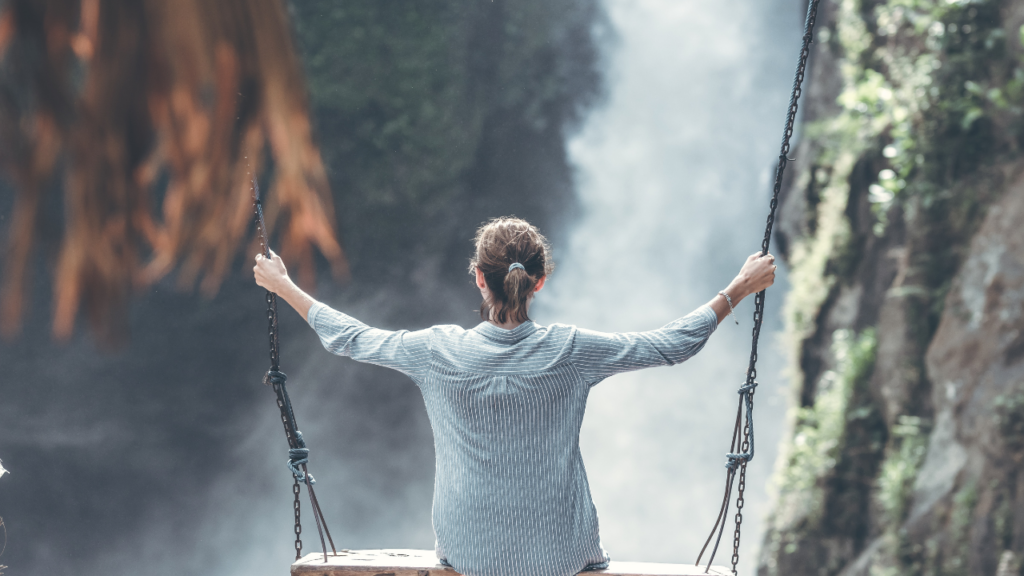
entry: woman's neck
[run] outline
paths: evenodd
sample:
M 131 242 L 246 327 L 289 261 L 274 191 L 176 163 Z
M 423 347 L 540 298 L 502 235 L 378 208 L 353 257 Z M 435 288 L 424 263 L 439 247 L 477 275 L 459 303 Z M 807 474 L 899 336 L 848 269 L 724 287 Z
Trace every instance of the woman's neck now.
M 488 320 L 488 322 L 498 327 L 506 330 L 510 330 L 514 329 L 524 323 L 522 322 L 517 322 L 509 320 L 503 324 L 499 323 L 492 318 Z
M 512 330 L 524 323 L 520 321 L 515 321 L 510 319 L 503 323 L 499 323 L 497 320 L 497 316 L 500 310 L 492 307 L 489 315 L 488 322 L 500 328 L 507 330 Z M 529 310 L 529 305 L 527 305 L 527 314 Z

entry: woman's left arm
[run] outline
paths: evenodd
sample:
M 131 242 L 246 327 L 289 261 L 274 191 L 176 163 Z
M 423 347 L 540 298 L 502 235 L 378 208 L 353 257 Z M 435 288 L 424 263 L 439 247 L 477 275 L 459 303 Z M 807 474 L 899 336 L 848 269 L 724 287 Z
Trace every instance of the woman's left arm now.
M 728 300 L 720 294 L 703 306 L 690 314 L 656 330 L 627 333 L 604 333 L 581 329 L 577 330 L 571 356 L 583 379 L 592 385 L 614 374 L 656 366 L 673 365 L 687 360 L 701 350 L 717 326 L 731 311 Z M 755 253 L 748 258 L 735 278 L 723 292 L 729 295 L 733 308 L 747 295 L 761 291 L 773 283 L 775 271 L 774 256 Z
M 614 374 L 658 366 L 674 365 L 686 361 L 701 350 L 717 326 L 714 310 L 706 305 L 658 329 L 640 332 L 607 333 L 577 328 L 569 357 L 586 383 L 593 385 Z

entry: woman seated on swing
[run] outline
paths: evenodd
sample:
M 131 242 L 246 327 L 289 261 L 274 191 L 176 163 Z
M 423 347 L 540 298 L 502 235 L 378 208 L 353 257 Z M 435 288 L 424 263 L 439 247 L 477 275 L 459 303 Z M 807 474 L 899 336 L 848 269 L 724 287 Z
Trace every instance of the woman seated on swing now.
M 608 566 L 609 558 L 599 538 L 598 520 L 579 446 L 579 434 L 590 387 L 617 373 L 684 362 L 699 351 L 720 322 L 740 300 L 774 283 L 774 256 L 751 255 L 730 285 L 703 307 L 654 331 L 623 333 L 603 333 L 561 324 L 539 326 L 529 319 L 528 310 L 535 293 L 541 290 L 554 267 L 546 239 L 525 220 L 500 217 L 480 227 L 470 268 L 483 298 L 480 324 L 469 330 L 451 324 L 415 331 L 376 329 L 314 300 L 291 281 L 280 257 L 256 256 L 255 282 L 285 299 L 312 326 L 329 352 L 401 371 L 414 380 L 423 396 L 434 436 L 436 464 L 432 519 L 439 561 L 468 576 L 565 576 Z

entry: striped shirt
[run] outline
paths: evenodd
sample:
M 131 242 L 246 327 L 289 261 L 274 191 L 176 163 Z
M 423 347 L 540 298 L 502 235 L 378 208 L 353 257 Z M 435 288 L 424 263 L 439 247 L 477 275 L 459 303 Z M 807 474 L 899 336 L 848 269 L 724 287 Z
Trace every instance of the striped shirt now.
M 436 464 L 432 517 L 438 559 L 466 576 L 569 576 L 586 569 L 605 568 L 610 558 L 600 543 L 597 512 L 592 500 L 579 446 L 579 435 L 590 387 L 617 373 L 683 362 L 699 351 L 717 326 L 717 316 L 707 305 L 659 329 L 632 333 L 603 333 L 560 324 L 543 327 L 528 321 L 509 331 L 485 322 L 469 330 L 453 325 L 441 325 L 417 331 L 375 329 L 318 302 L 310 310 L 307 319 L 329 352 L 401 371 L 413 379 L 422 393 L 434 436 Z

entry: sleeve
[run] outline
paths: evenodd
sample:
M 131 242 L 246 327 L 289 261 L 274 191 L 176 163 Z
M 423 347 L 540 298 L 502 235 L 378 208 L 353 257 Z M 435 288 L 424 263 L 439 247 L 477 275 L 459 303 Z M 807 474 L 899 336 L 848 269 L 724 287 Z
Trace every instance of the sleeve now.
M 308 314 L 307 321 L 320 338 L 325 349 L 337 355 L 350 357 L 355 360 L 391 368 L 404 373 L 419 382 L 428 370 L 430 357 L 429 329 L 414 331 L 388 331 L 371 327 L 343 313 L 317 302 L 311 308 Z
M 613 374 L 657 366 L 673 365 L 683 362 L 699 352 L 717 327 L 717 314 L 706 304 L 691 313 L 658 329 L 644 332 L 608 333 L 582 329 L 577 330 L 570 355 L 571 360 L 586 382 L 593 386 Z

